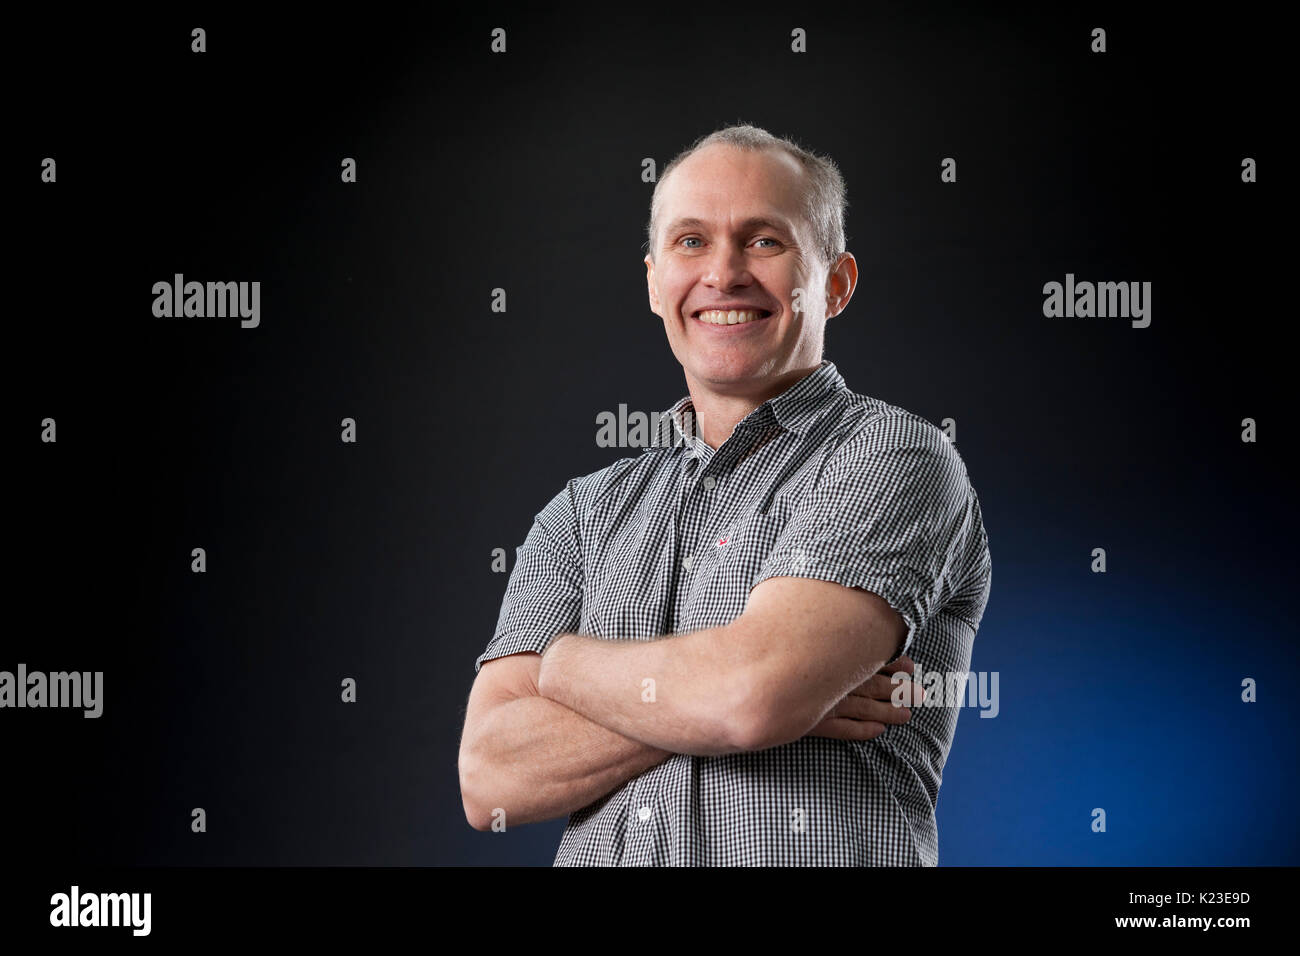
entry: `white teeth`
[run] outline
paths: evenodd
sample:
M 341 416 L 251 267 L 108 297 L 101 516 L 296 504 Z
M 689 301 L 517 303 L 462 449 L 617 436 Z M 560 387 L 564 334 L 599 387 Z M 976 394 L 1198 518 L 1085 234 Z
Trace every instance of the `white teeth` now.
M 699 313 L 698 318 L 702 321 L 712 324 L 725 325 L 742 324 L 759 319 L 761 315 L 760 311 L 748 310 L 733 310 L 729 311 L 715 310 L 706 310 Z

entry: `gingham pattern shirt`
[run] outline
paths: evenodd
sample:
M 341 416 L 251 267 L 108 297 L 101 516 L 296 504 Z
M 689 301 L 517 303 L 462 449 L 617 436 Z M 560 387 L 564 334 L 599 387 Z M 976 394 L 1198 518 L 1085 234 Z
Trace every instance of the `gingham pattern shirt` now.
M 580 632 L 608 639 L 645 639 L 725 625 L 743 613 L 751 587 L 774 575 L 814 578 L 875 592 L 899 612 L 909 629 L 895 657 L 908 653 L 923 671 L 966 672 L 991 583 L 990 557 L 979 504 L 960 455 L 939 429 L 918 415 L 849 390 L 834 364 L 824 359 L 819 368 L 750 413 L 715 451 L 696 436 L 689 395 L 672 405 L 642 452 L 570 481 L 536 516 L 510 575 L 494 636 L 475 664 L 510 654 L 542 651 L 557 632 Z M 910 720 L 867 742 L 808 737 L 768 749 L 717 756 L 674 755 L 569 817 L 553 865 L 938 865 L 935 804 L 960 707 L 914 706 Z

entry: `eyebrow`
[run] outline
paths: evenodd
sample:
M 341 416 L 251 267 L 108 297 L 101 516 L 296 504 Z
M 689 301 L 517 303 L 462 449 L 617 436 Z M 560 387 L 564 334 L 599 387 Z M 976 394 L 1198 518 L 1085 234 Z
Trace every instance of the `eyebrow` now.
M 794 234 L 791 227 L 783 222 L 764 217 L 751 217 L 741 222 L 738 226 L 738 232 L 745 233 L 759 229 L 767 229 L 790 235 Z M 666 235 L 686 229 L 707 229 L 709 224 L 699 218 L 691 217 L 683 217 L 675 220 L 668 225 L 665 230 Z

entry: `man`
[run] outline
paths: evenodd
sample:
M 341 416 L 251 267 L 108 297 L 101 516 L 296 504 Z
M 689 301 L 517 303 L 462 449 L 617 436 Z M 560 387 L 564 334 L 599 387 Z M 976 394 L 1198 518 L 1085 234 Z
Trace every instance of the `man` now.
M 960 456 L 936 426 L 904 410 L 849 390 L 835 365 L 822 358 L 825 322 L 845 309 L 857 283 L 856 261 L 844 248 L 842 179 L 833 162 L 753 127 L 741 125 L 704 137 L 669 164 L 654 191 L 646 262 L 650 307 L 661 319 L 690 391 L 668 411 L 676 439 L 569 482 L 538 515 L 517 555 L 493 639 L 478 660 L 459 756 L 466 817 L 481 830 L 570 813 L 555 865 L 937 865 L 936 799 L 958 712 L 955 707 L 920 707 L 904 721 L 889 701 L 887 673 L 910 669 L 910 651 L 926 671 L 965 672 L 990 588 L 990 561 L 980 508 Z

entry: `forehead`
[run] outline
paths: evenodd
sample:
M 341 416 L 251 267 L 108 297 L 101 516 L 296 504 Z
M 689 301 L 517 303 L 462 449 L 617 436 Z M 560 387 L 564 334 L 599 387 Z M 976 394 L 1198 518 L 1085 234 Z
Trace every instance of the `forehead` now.
M 674 168 L 662 190 L 660 217 L 667 224 L 678 218 L 690 217 L 720 223 L 752 217 L 784 218 L 796 227 L 801 216 L 805 185 L 804 174 L 797 160 L 781 149 L 744 150 L 724 144 L 715 144 L 698 151 Z

